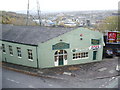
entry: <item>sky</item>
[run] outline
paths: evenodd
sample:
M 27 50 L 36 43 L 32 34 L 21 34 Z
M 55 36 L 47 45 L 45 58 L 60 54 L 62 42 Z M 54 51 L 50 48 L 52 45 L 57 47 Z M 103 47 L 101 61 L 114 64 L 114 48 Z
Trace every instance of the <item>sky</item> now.
M 39 0 L 41 11 L 77 11 L 92 10 L 114 10 L 116 9 L 117 11 L 118 7 L 118 4 L 119 0 Z M 27 6 L 28 0 L 1 0 L 0 3 L 0 10 L 11 11 L 18 11 L 27 10 Z M 36 5 L 36 0 L 29 0 L 30 2 L 30 10 L 36 10 L 37 4 Z

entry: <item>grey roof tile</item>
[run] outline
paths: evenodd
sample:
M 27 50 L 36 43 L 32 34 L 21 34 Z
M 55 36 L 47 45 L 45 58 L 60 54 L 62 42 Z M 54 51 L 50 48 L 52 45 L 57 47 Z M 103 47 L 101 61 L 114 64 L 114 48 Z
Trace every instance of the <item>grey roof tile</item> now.
M 38 43 L 46 42 L 47 41 L 60 35 L 75 29 L 76 28 L 71 28 L 55 27 L 48 27 L 32 26 L 21 26 L 5 25 L 6 24 L 2 25 L 2 29 L 0 29 L 0 33 L 2 30 L 2 37 L 0 37 L 1 40 L 11 41 L 14 42 L 33 45 L 38 45 Z

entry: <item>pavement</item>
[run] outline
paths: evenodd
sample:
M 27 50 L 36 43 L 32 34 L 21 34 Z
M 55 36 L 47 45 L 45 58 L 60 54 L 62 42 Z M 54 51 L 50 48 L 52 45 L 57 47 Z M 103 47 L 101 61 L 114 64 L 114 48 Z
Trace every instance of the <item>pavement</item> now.
M 75 79 L 81 81 L 85 81 L 99 79 L 107 78 L 117 76 L 119 76 L 118 72 L 115 70 L 116 66 L 118 63 L 119 58 L 117 57 L 113 57 L 115 58 L 106 58 L 99 62 L 89 63 L 85 64 L 73 65 L 61 67 L 52 68 L 40 69 L 39 69 L 28 67 L 23 66 L 14 64 L 8 63 L 3 62 L 2 65 L 2 67 L 7 69 L 12 70 L 14 71 L 23 73 L 35 76 L 38 76 L 46 78 L 52 78 L 66 80 L 71 79 L 71 80 Z

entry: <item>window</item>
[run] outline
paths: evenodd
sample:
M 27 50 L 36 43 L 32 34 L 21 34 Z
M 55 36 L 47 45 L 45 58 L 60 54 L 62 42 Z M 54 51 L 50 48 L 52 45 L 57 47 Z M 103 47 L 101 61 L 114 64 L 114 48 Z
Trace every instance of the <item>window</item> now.
M 59 54 L 63 54 L 63 50 L 61 50 L 60 49 Z
M 67 60 L 67 51 L 65 50 L 59 50 L 57 51 L 56 51 L 54 56 L 55 60 L 56 61 L 60 59 L 61 56 L 64 60 Z
M 29 60 L 33 60 L 33 56 L 32 51 L 31 49 L 28 49 L 28 58 Z
M 6 50 L 5 52 L 5 46 L 6 45 L 2 44 L 2 50 L 5 54 Z
M 58 59 L 58 56 L 55 56 L 55 63 Z
M 76 54 L 73 54 L 73 59 L 76 59 Z
M 21 48 L 19 47 L 17 47 L 17 53 L 18 57 L 22 57 L 21 50 Z
M 81 53 L 73 53 L 73 60 L 85 58 L 89 57 L 88 56 L 88 52 L 83 52 Z
M 67 60 L 67 55 L 64 55 L 64 59 Z
M 56 57 L 57 56 L 62 55 L 67 55 L 67 51 L 63 50 L 59 50 L 55 52 Z
M 9 45 L 9 51 L 10 55 L 13 55 L 13 51 L 12 46 Z
M 0 51 L 2 51 L 2 45 L 0 45 Z

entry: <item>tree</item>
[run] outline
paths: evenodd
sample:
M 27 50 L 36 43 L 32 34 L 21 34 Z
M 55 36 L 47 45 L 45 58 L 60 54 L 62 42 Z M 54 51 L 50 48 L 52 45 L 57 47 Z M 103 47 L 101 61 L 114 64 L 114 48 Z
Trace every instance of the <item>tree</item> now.
M 101 31 L 109 30 L 112 31 L 120 31 L 120 28 L 118 28 L 119 26 L 120 17 L 119 19 L 118 16 L 108 16 L 110 17 L 106 17 L 100 24 L 99 22 L 96 26 L 96 30 L 97 29 Z

